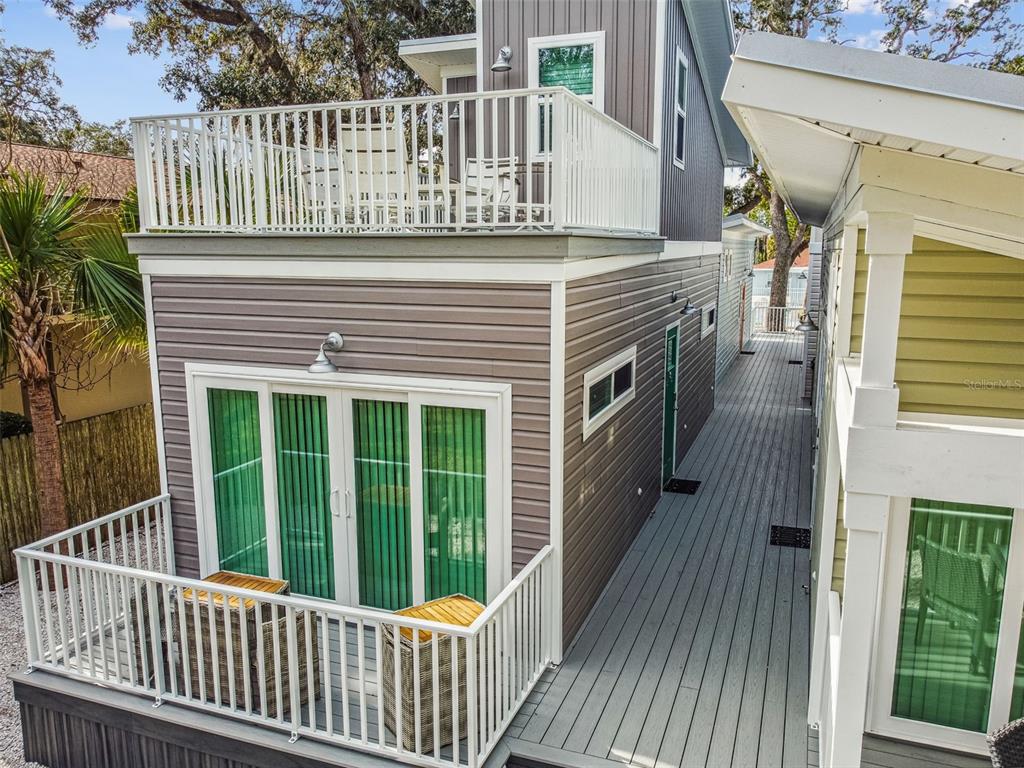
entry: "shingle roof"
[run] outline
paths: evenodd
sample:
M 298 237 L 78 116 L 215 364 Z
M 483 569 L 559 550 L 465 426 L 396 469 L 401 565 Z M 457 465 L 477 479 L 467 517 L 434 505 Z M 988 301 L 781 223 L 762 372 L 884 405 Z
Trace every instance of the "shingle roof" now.
M 810 256 L 808 248 L 805 248 L 797 257 L 792 265 L 793 268 L 809 267 L 809 262 Z M 753 266 L 754 269 L 761 270 L 761 269 L 768 270 L 774 269 L 776 259 L 772 258 L 758 263 Z
M 61 181 L 74 188 L 85 188 L 92 200 L 119 202 L 135 184 L 135 168 L 133 159 L 110 155 L 73 151 L 56 148 L 22 144 L 0 144 L 0 169 L 15 169 L 21 172 L 31 172 L 43 174 L 47 179 L 47 191 L 53 191 Z

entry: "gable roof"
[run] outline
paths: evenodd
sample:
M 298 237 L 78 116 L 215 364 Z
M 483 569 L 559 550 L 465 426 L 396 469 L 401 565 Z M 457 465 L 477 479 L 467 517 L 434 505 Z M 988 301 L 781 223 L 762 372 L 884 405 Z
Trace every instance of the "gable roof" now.
M 861 146 L 885 148 L 896 152 L 1024 174 L 1024 90 L 1021 79 L 1013 75 L 765 33 L 747 33 L 740 39 L 722 99 L 763 163 L 777 189 L 806 222 L 822 225 Z
M 444 78 L 472 75 L 476 75 L 476 64 L 478 40 L 475 32 L 440 37 L 400 40 L 398 50 L 399 56 L 435 93 L 442 94 Z
M 794 261 L 790 268 L 796 269 L 809 267 L 810 259 L 810 253 L 809 248 L 804 248 Z M 758 270 L 773 270 L 777 259 L 771 258 L 753 265 L 753 269 Z
M 120 202 L 136 183 L 134 160 L 127 158 L 104 154 L 81 152 L 49 147 L 23 144 L 0 145 L 0 168 L 15 169 L 22 173 L 28 172 L 42 174 L 46 179 L 47 192 L 53 192 L 61 182 L 74 188 L 85 188 L 90 199 L 105 202 Z
M 729 0 L 672 0 L 682 5 L 708 102 L 711 106 L 711 116 L 724 163 L 728 167 L 749 165 L 751 161 L 750 148 L 746 139 L 722 100 L 722 94 L 730 70 L 731 56 L 736 48 L 731 6 Z

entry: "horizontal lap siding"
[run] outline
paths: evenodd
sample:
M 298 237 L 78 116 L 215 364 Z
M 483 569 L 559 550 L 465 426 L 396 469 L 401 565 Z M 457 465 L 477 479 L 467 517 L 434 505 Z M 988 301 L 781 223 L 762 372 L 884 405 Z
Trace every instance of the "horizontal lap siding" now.
M 732 250 L 732 275 L 725 274 L 725 257 L 722 262 L 722 277 L 719 287 L 719 296 L 717 304 L 717 326 L 716 381 L 721 381 L 740 352 L 741 313 L 744 315 L 744 334 L 752 321 L 746 308 L 743 304 L 749 307 L 752 287 L 752 280 L 746 276 L 753 263 L 754 240 L 750 238 L 723 235 L 723 250 Z M 742 290 L 746 284 L 746 293 Z
M 157 354 L 169 487 L 171 493 L 177 563 L 181 575 L 198 574 L 198 551 L 184 371 L 185 361 L 306 368 L 327 331 L 340 330 L 345 336 L 344 351 L 332 357 L 347 372 L 491 381 L 513 384 L 513 565 L 518 570 L 549 538 L 549 400 L 550 288 L 546 285 L 370 282 L 153 277 L 152 282 Z
M 900 391 L 901 411 L 1024 419 L 1024 260 L 984 252 L 918 237 L 905 264 L 895 378 Z M 857 258 L 850 351 L 860 353 L 866 296 L 868 258 L 863 252 L 863 232 Z
M 713 409 L 713 386 L 715 363 L 715 334 L 701 340 L 699 317 L 679 318 L 683 295 L 689 293 L 696 305 L 714 301 L 717 292 L 718 256 L 675 260 L 633 268 L 567 284 L 564 509 L 564 636 L 568 642 L 579 629 L 620 560 L 660 496 L 663 402 L 664 336 L 667 325 L 681 318 L 677 447 L 676 459 L 680 461 Z M 635 398 L 583 442 L 583 377 L 586 371 L 634 344 L 638 346 Z M 678 302 L 669 303 L 673 290 L 682 290 Z

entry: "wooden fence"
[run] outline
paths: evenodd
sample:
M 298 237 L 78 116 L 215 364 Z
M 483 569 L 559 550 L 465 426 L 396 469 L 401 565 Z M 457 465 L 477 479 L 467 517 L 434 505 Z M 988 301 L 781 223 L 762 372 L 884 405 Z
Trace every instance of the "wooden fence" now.
M 65 490 L 70 525 L 76 525 L 155 496 L 160 492 L 159 476 L 152 405 L 146 404 L 60 425 Z M 40 538 L 39 514 L 35 490 L 32 434 L 0 439 L 0 584 L 16 578 L 15 563 L 10 551 Z

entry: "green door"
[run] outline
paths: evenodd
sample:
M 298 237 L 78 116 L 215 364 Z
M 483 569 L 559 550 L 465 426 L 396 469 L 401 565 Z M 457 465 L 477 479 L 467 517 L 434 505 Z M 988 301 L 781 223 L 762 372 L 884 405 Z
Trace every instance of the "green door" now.
M 662 470 L 662 482 L 663 486 L 672 478 L 675 468 L 676 423 L 677 405 L 677 375 L 679 326 L 675 325 L 667 329 L 665 339 L 664 402 L 663 443 Z

